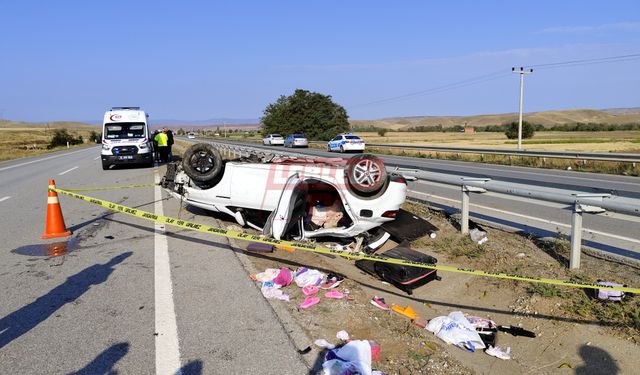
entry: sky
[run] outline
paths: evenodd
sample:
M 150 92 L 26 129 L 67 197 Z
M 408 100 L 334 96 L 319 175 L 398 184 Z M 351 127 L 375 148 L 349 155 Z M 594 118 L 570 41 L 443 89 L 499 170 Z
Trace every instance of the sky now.
M 494 114 L 518 111 L 519 79 L 510 67 L 533 67 L 535 73 L 525 76 L 524 112 L 562 109 L 640 107 L 640 1 L 537 1 L 533 2 L 455 1 L 261 1 L 64 1 L 3 0 L 0 9 L 0 118 L 40 122 L 60 120 L 100 121 L 105 110 L 113 106 L 132 105 L 144 107 L 152 118 L 191 121 L 219 118 L 258 119 L 267 105 L 282 95 L 290 95 L 298 88 L 329 95 L 346 109 L 351 119 L 373 119 L 406 116 Z M 544 64 L 584 60 L 588 62 L 550 66 Z M 607 57 L 637 55 L 613 60 Z

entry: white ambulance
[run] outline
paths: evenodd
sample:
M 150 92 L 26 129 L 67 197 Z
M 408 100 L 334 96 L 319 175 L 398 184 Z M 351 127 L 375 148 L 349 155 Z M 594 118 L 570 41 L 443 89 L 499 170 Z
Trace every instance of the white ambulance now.
M 151 135 L 149 131 L 148 116 L 140 107 L 113 107 L 105 113 L 103 122 L 102 137 L 102 147 L 101 156 L 103 169 L 108 169 L 111 165 L 124 164 L 133 164 L 144 165 L 152 167 L 154 163 Z

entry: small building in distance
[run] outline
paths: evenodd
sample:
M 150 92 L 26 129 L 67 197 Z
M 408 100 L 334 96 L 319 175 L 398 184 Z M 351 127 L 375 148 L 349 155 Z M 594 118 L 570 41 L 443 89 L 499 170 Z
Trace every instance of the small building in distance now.
M 464 133 L 467 134 L 471 134 L 475 133 L 475 129 L 474 127 L 466 126 L 464 128 Z

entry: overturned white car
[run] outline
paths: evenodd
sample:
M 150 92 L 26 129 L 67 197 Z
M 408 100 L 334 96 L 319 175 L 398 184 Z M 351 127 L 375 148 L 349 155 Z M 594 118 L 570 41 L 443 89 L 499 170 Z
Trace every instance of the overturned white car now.
M 242 226 L 250 226 L 278 239 L 289 238 L 301 239 L 320 237 L 335 237 L 348 238 L 363 235 L 368 243 L 383 240 L 383 235 L 374 229 L 385 223 L 393 221 L 406 197 L 407 185 L 403 176 L 387 173 L 382 160 L 372 155 L 360 154 L 349 159 L 337 158 L 300 158 L 284 157 L 267 160 L 256 155 L 223 162 L 218 151 L 210 144 L 200 143 L 190 147 L 185 153 L 181 164 L 169 164 L 161 185 L 176 197 L 193 206 L 230 215 Z

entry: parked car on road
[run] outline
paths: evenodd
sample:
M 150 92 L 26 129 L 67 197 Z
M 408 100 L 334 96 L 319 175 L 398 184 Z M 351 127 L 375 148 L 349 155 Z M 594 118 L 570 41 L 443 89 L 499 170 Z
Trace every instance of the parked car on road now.
M 216 212 L 221 212 L 233 217 L 238 224 L 251 227 L 277 239 L 290 238 L 299 239 L 330 236 L 344 238 L 360 236 L 373 241 L 373 233 L 383 224 L 393 222 L 406 197 L 407 186 L 404 177 L 386 172 L 382 159 L 367 154 L 357 155 L 351 158 L 306 158 L 282 157 L 269 160 L 260 160 L 256 155 L 223 162 L 217 149 L 211 144 L 199 143 L 190 147 L 185 153 L 181 164 L 169 163 L 162 184 L 173 196 L 190 205 Z
M 284 139 L 281 135 L 277 134 L 269 134 L 264 138 L 263 139 L 263 145 L 284 145 Z
M 188 138 L 189 139 L 194 139 L 196 138 L 195 133 L 191 132 L 190 133 L 189 132 L 187 136 Z
M 327 143 L 327 151 L 331 152 L 334 151 L 338 151 L 342 153 L 352 151 L 361 152 L 365 150 L 365 142 L 359 137 L 350 133 L 344 133 L 338 135 Z
M 292 134 L 286 137 L 284 144 L 284 147 L 288 147 L 292 148 L 297 147 L 308 147 L 308 141 L 306 137 L 304 135 L 300 134 Z

